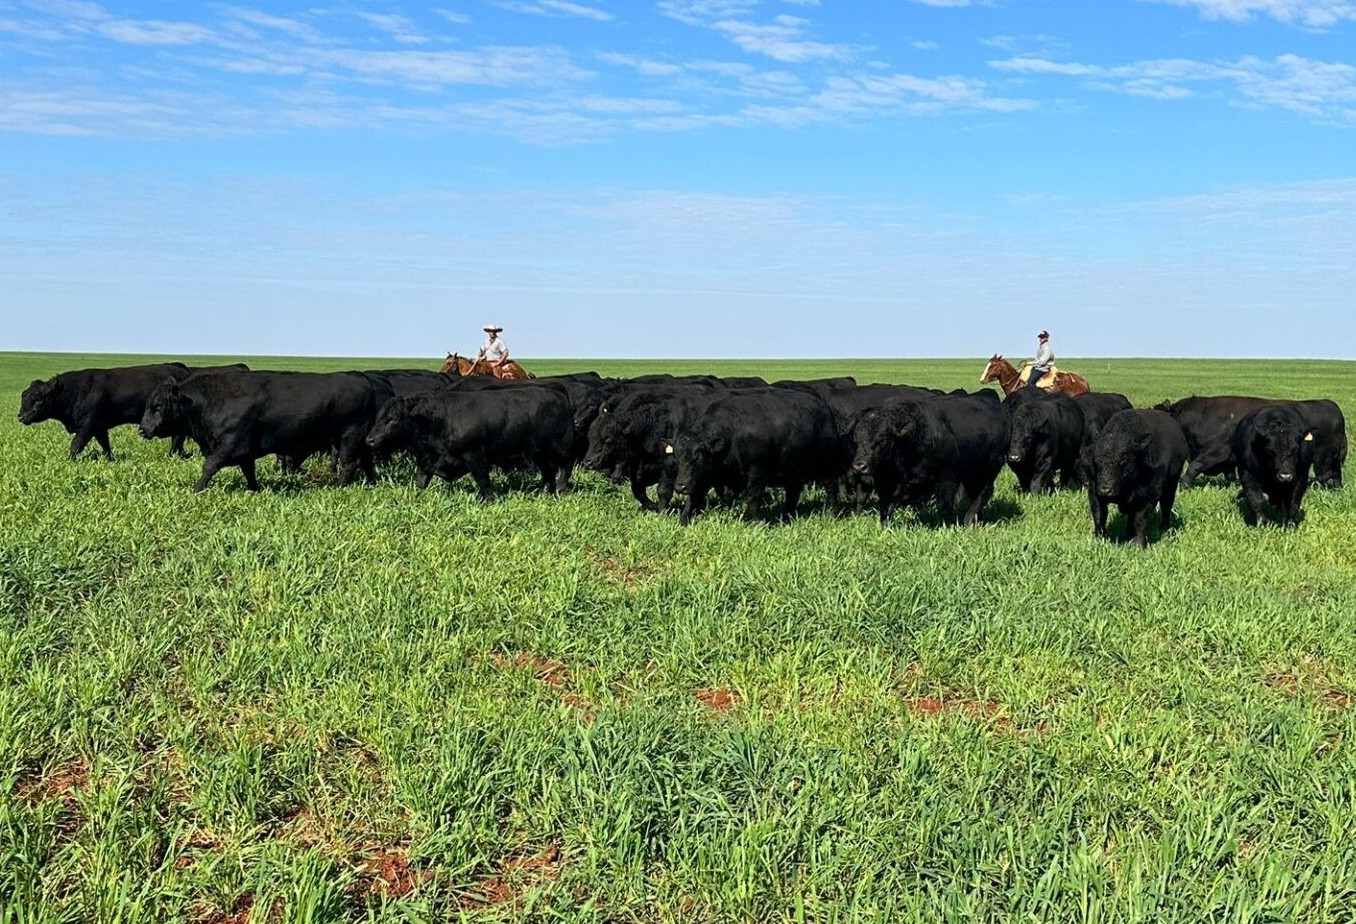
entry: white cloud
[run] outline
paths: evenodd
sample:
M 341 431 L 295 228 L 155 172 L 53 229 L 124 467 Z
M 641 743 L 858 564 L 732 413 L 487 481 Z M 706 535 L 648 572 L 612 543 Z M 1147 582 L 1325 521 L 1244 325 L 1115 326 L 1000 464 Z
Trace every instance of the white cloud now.
M 472 22 L 469 16 L 444 8 L 434 8 L 433 12 L 450 22 L 457 25 L 464 25 Z
M 397 14 L 383 14 L 364 12 L 356 12 L 356 16 L 375 28 L 390 35 L 397 42 L 403 44 L 426 44 L 429 40 L 408 17 Z
M 1114 66 L 1052 61 L 1031 56 L 989 62 L 995 69 L 1012 73 L 1080 78 L 1096 89 L 1163 99 L 1181 99 L 1205 93 L 1233 92 L 1234 100 L 1241 105 L 1282 109 L 1318 119 L 1356 123 L 1356 65 L 1315 61 L 1295 55 L 1282 55 L 1270 60 L 1247 56 L 1231 62 L 1205 62 L 1182 59 L 1149 60 Z
M 610 21 L 615 17 L 608 11 L 563 0 L 536 0 L 532 2 L 525 0 L 491 0 L 497 7 L 514 12 L 551 17 L 579 17 L 601 22 Z
M 816 41 L 806 37 L 807 27 L 812 24 L 805 18 L 782 14 L 774 17 L 771 22 L 758 22 L 751 18 L 757 5 L 746 0 L 663 0 L 657 7 L 662 13 L 684 24 L 710 29 L 726 37 L 735 45 L 748 53 L 763 55 L 785 63 L 799 63 L 814 60 L 850 60 L 856 55 L 853 46 Z
M 851 55 L 850 49 L 846 46 L 806 40 L 802 38 L 804 26 L 808 24 L 806 20 L 796 17 L 782 15 L 774 18 L 773 22 L 761 24 L 732 19 L 720 20 L 709 24 L 710 28 L 726 36 L 736 45 L 745 51 L 766 56 L 785 63 L 794 63 L 818 59 L 847 60 Z
M 135 45 L 184 45 L 200 43 L 213 37 L 211 31 L 195 24 L 155 21 L 110 20 L 99 24 L 97 28 L 100 34 L 114 41 Z
M 1145 0 L 1149 2 L 1166 3 L 1198 9 L 1203 17 L 1238 22 L 1247 21 L 1257 16 L 1271 17 L 1279 21 L 1314 28 L 1328 28 L 1348 20 L 1356 20 L 1356 4 L 1345 0 Z

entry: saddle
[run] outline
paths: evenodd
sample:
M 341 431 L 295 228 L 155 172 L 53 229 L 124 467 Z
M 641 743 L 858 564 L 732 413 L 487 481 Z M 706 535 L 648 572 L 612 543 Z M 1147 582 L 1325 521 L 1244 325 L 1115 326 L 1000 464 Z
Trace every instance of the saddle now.
M 1036 383 L 1040 387 L 1048 389 L 1053 388 L 1060 370 L 1057 365 L 1052 364 L 1045 376 Z M 1032 370 L 1032 363 L 1028 361 L 1024 363 L 1019 372 L 1020 379 L 1024 385 L 1028 383 Z

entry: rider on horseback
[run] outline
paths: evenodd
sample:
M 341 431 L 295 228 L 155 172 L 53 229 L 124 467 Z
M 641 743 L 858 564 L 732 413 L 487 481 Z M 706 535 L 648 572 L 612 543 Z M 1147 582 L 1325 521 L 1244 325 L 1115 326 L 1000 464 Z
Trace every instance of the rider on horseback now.
M 1047 374 L 1054 363 L 1054 355 L 1049 343 L 1050 334 L 1045 329 L 1038 334 L 1039 347 L 1031 369 L 1030 376 L 1027 382 L 1027 387 L 1038 387 L 1038 382 Z
M 499 326 L 492 324 L 483 328 L 488 335 L 486 341 L 482 346 L 477 354 L 476 361 L 485 360 L 498 372 L 509 359 L 509 351 L 505 343 L 498 335 L 504 329 Z

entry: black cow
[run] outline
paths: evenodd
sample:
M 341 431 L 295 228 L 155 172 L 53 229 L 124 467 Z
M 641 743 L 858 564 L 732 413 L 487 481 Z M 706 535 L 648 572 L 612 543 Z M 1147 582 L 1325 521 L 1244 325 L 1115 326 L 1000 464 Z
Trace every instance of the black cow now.
M 93 438 L 109 460 L 114 459 L 108 431 L 116 426 L 139 423 L 152 393 L 167 380 L 181 381 L 199 373 L 224 369 L 247 370 L 245 365 L 191 368 L 179 362 L 104 369 L 89 369 L 64 372 L 47 381 L 33 381 L 23 393 L 18 418 L 22 424 L 29 425 L 48 420 L 58 420 L 73 437 L 68 456 L 74 460 Z M 171 452 L 184 455 L 182 437 L 173 441 Z
M 1263 505 L 1263 495 L 1281 514 L 1281 523 L 1298 525 L 1302 501 L 1307 489 L 1314 458 L 1315 437 L 1297 408 L 1283 406 L 1257 408 L 1239 420 L 1232 442 L 1233 455 L 1237 462 L 1237 472 L 1253 525 L 1266 525 L 1269 521 Z
M 1085 418 L 1085 432 L 1089 441 L 1093 439 L 1111 418 L 1122 411 L 1130 409 L 1134 406 L 1125 395 L 1109 392 L 1087 392 L 1076 396 L 1072 399 Z
M 376 481 L 372 458 L 363 441 L 379 409 L 392 395 L 379 376 L 351 372 L 329 373 L 285 372 L 230 372 L 198 375 L 184 381 L 165 383 L 152 394 L 141 421 L 142 436 L 152 438 L 181 434 L 195 439 L 204 453 L 204 467 L 193 491 L 203 491 L 218 471 L 227 466 L 239 466 L 250 490 L 259 490 L 255 461 L 270 454 L 299 461 L 314 453 L 328 451 L 335 457 L 339 483 L 352 483 L 360 468 L 370 483 Z
M 417 487 L 424 490 L 435 475 L 450 482 L 467 473 L 475 480 L 482 501 L 489 502 L 495 498 L 490 473 L 492 467 L 519 470 L 533 465 L 542 475 L 544 491 L 553 492 L 566 489 L 571 471 L 574 434 L 569 398 L 552 388 L 514 387 L 485 389 L 452 389 L 393 399 L 383 407 L 365 443 L 373 450 L 386 452 L 407 451 L 413 458 L 418 470 Z
M 1063 488 L 1080 483 L 1079 470 L 1080 453 L 1085 441 L 1085 417 L 1072 398 L 1061 394 L 1022 403 L 1011 416 L 1010 443 L 1008 449 L 1008 463 L 1017 478 L 1022 491 L 1039 495 L 1054 491 L 1054 476 L 1058 471 Z
M 887 523 L 893 510 L 900 505 L 922 506 L 934 499 L 944 523 L 976 523 L 993 494 L 995 480 L 1002 469 L 1009 442 L 1010 423 L 999 402 L 991 394 L 935 397 L 923 400 L 902 400 L 861 412 L 853 421 L 852 442 L 855 449 L 852 467 L 855 472 L 873 480 L 878 496 L 881 523 Z
M 697 419 L 702 411 L 716 396 L 708 389 L 679 387 L 665 390 L 649 389 L 634 391 L 598 412 L 588 435 L 589 450 L 583 461 L 585 467 L 602 472 L 615 481 L 628 481 L 633 496 L 644 509 L 658 512 L 667 509 L 672 497 L 677 473 L 677 463 L 672 451 L 673 441 Z M 647 491 L 650 485 L 658 485 L 657 501 L 650 501 Z
M 1189 452 L 1186 438 L 1180 427 L 1170 415 L 1158 410 L 1128 409 L 1115 414 L 1100 430 L 1089 448 L 1086 474 L 1089 503 L 1096 537 L 1106 537 L 1108 508 L 1111 503 L 1117 504 L 1127 523 L 1127 537 L 1142 549 L 1148 544 L 1148 524 L 1156 504 L 1160 512 L 1160 533 L 1169 529 L 1178 483 Z
M 1314 438 L 1314 478 L 1321 486 L 1340 489 L 1343 481 L 1342 469 L 1347 456 L 1348 448 L 1344 415 L 1336 403 L 1328 399 L 1290 400 L 1240 396 L 1191 397 L 1174 402 L 1163 402 L 1156 407 L 1171 414 L 1183 428 L 1190 448 L 1191 460 L 1183 480 L 1186 487 L 1190 487 L 1197 477 L 1204 475 L 1235 475 L 1238 463 L 1233 453 L 1233 437 L 1239 421 L 1250 412 L 1267 406 L 1288 406 L 1298 410 Z
M 817 396 L 785 389 L 738 389 L 710 400 L 696 420 L 672 442 L 677 464 L 676 490 L 687 496 L 679 521 L 685 525 L 704 508 L 708 492 L 715 487 L 728 487 L 744 497 L 747 517 L 755 518 L 766 488 L 776 486 L 784 489 L 783 519 L 794 517 L 803 489 L 812 482 L 824 486 L 836 507 L 838 486 L 847 459 L 831 408 Z

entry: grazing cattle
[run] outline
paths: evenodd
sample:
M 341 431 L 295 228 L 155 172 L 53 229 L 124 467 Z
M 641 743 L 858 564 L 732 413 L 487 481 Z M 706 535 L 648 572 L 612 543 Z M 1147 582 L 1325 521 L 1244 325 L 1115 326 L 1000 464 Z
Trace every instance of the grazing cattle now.
M 47 381 L 33 381 L 22 394 L 18 420 L 27 426 L 47 420 L 58 420 L 73 437 L 68 456 L 73 460 L 82 452 L 91 440 L 95 440 L 109 461 L 114 458 L 109 439 L 109 430 L 117 426 L 139 423 L 152 393 L 167 380 L 182 381 L 195 374 L 226 369 L 247 370 L 246 365 L 192 368 L 178 362 L 104 369 L 87 369 L 62 373 Z M 182 437 L 173 441 L 171 452 L 184 455 Z
M 1009 442 L 1010 420 L 993 396 L 971 395 L 900 401 L 862 412 L 853 421 L 854 471 L 873 480 L 878 495 L 881 524 L 887 523 L 893 510 L 900 505 L 924 506 L 929 500 L 935 501 L 944 524 L 977 523 L 993 493 L 995 480 L 1002 469 Z
M 141 434 L 148 439 L 179 434 L 194 438 L 204 453 L 204 467 L 193 491 L 203 491 L 218 471 L 227 466 L 239 466 L 250 490 L 259 490 L 255 461 L 272 453 L 298 463 L 313 453 L 328 451 L 335 457 L 339 483 L 350 484 L 361 469 L 370 483 L 376 480 L 371 456 L 363 442 L 380 406 L 391 397 L 390 388 L 378 377 L 362 373 L 230 372 L 198 375 L 184 381 L 165 383 L 152 394 L 141 421 Z
M 1314 478 L 1323 487 L 1339 489 L 1343 482 L 1342 470 L 1347 456 L 1348 446 L 1344 415 L 1336 403 L 1327 399 L 1291 400 L 1238 396 L 1191 397 L 1174 402 L 1164 402 L 1156 406 L 1173 416 L 1185 432 L 1190 449 L 1190 463 L 1184 477 L 1184 486 L 1189 487 L 1202 475 L 1235 475 L 1238 463 L 1233 452 L 1233 437 L 1239 421 L 1254 410 L 1270 406 L 1289 406 L 1298 411 L 1314 437 Z
M 1148 525 L 1156 504 L 1160 512 L 1160 533 L 1169 529 L 1178 483 L 1188 455 L 1187 440 L 1180 427 L 1171 416 L 1159 410 L 1127 409 L 1116 414 L 1102 427 L 1088 450 L 1087 489 L 1095 536 L 1106 537 L 1108 509 L 1111 503 L 1116 503 L 1127 523 L 1127 537 L 1142 549 L 1148 545 Z
M 747 517 L 756 518 L 763 494 L 770 486 L 784 489 L 783 519 L 794 517 L 803 489 L 812 482 L 824 486 L 836 506 L 838 486 L 846 461 L 841 438 L 831 408 L 815 395 L 783 389 L 739 389 L 716 397 L 704 406 L 699 417 L 671 443 L 677 463 L 675 489 L 687 496 L 679 521 L 686 526 L 704 507 L 709 490 L 726 486 L 744 498 Z
M 1233 439 L 1233 453 L 1243 494 L 1254 525 L 1266 525 L 1269 521 L 1263 503 L 1263 495 L 1280 513 L 1281 523 L 1298 525 L 1302 501 L 1307 489 L 1314 456 L 1315 438 L 1300 412 L 1295 407 L 1272 406 L 1256 409 L 1239 420 Z
M 605 474 L 614 481 L 628 481 L 633 496 L 644 509 L 658 512 L 667 509 L 672 497 L 677 473 L 676 459 L 670 450 L 675 438 L 697 420 L 701 412 L 715 397 L 710 390 L 697 388 L 674 388 L 665 390 L 649 389 L 634 391 L 597 413 L 588 436 L 589 449 L 583 461 L 585 467 Z M 650 485 L 658 485 L 656 501 L 650 501 L 647 491 Z
M 422 491 L 436 475 L 450 482 L 470 473 L 484 503 L 495 499 L 490 477 L 491 467 L 519 470 L 533 465 L 541 474 L 544 491 L 553 492 L 566 489 L 573 461 L 572 452 L 574 433 L 569 398 L 552 388 L 509 386 L 489 389 L 452 389 L 393 399 L 383 407 L 365 442 L 371 450 L 392 453 L 405 450 L 414 460 L 418 471 L 417 485 Z
M 1059 394 L 1051 394 L 1045 399 L 1025 402 L 1012 414 L 1008 463 L 1017 478 L 1022 491 L 1039 495 L 1054 491 L 1054 477 L 1057 471 L 1063 487 L 1080 483 L 1079 460 L 1085 437 L 1085 419 L 1074 400 Z

